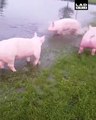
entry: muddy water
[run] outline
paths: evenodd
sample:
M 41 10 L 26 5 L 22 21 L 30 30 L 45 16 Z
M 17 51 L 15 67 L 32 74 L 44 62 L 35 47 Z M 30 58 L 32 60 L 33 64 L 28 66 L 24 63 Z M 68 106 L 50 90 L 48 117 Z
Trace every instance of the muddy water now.
M 96 11 L 96 6 L 94 5 L 89 5 L 89 10 L 81 11 L 75 11 L 74 8 L 74 3 L 72 2 L 67 3 L 66 1 L 48 0 L 0 0 L 0 40 L 1 40 L 13 37 L 23 37 L 30 38 L 32 37 L 34 32 L 37 32 L 40 36 L 44 34 L 46 35 L 46 40 L 44 44 L 43 43 L 41 58 L 41 68 L 44 67 L 49 67 L 60 54 L 66 54 L 67 51 L 70 50 L 71 47 L 77 47 L 82 36 L 78 37 L 74 36 L 64 36 L 66 37 L 59 36 L 55 36 L 53 37 L 51 33 L 49 33 L 47 29 L 50 22 L 51 21 L 62 18 L 70 17 L 71 18 L 75 18 L 79 21 L 81 22 L 82 26 L 86 26 L 93 20 L 94 16 L 92 13 L 92 12 Z M 21 68 L 24 67 L 25 63 L 24 59 L 21 63 L 21 61 L 16 61 L 16 66 L 17 68 Z

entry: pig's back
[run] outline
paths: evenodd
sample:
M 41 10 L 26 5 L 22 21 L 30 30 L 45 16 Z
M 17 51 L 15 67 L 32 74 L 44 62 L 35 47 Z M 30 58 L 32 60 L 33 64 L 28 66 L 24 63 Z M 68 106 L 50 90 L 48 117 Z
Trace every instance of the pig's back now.
M 82 48 L 83 47 L 96 48 L 96 34 L 92 33 L 94 32 L 90 30 L 88 30 L 83 37 L 81 43 Z
M 16 53 L 17 58 L 20 58 L 27 57 L 33 54 L 35 50 L 39 49 L 37 48 L 40 47 L 39 42 L 37 39 L 31 38 L 26 39 L 28 38 L 20 38 L 22 39 L 18 39 L 17 50 L 17 55 Z
M 64 18 L 66 19 L 62 19 L 55 22 L 56 25 L 60 27 L 64 27 L 65 29 L 69 28 L 67 29 L 71 28 L 69 29 L 75 29 L 73 28 L 78 29 L 82 28 L 81 27 L 80 23 L 76 20 L 74 19 Z
M 68 18 L 64 18 L 66 19 L 61 19 L 56 21 L 57 24 L 62 24 L 60 23 L 65 24 L 71 24 L 71 25 L 75 23 L 75 24 L 79 24 L 79 22 L 77 20 Z
M 16 42 L 14 38 L 10 39 L 0 41 L 0 52 L 5 52 L 5 51 L 9 52 L 13 51 L 14 48 L 15 50 L 15 46 L 13 46 L 17 43 Z

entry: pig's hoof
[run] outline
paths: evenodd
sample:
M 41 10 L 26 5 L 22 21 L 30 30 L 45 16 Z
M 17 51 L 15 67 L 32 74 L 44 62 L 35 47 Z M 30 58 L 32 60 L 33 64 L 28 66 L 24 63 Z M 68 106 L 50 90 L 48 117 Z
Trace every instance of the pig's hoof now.
M 39 67 L 40 63 L 38 63 L 34 66 Z
M 81 52 L 78 52 L 78 55 L 81 55 Z
M 33 66 L 34 68 L 38 68 L 40 64 L 40 62 L 36 63 L 38 64 L 33 64 Z
M 39 67 L 40 64 L 39 63 L 35 66 Z
M 80 60 L 81 58 L 81 54 L 79 52 L 77 56 Z
M 11 71 L 16 72 L 16 70 L 13 70 Z
M 94 56 L 96 55 L 92 53 L 91 55 Z
M 41 63 L 40 60 L 37 64 L 38 65 L 42 64 Z
M 6 70 L 4 69 L 0 69 L 1 74 L 5 73 Z
M 28 72 L 28 68 L 25 67 L 24 66 L 23 71 Z
M 32 63 L 28 61 L 27 61 L 26 61 L 28 66 Z

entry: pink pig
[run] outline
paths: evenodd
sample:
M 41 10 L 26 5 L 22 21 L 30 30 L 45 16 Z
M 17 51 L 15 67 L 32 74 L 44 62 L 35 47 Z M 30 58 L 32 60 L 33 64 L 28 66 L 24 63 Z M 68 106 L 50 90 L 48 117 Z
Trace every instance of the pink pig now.
M 39 59 L 40 59 L 41 48 L 42 44 L 45 40 L 45 36 L 39 37 L 38 37 L 36 33 L 34 33 L 34 37 L 32 38 L 11 38 L 7 40 L 1 41 L 0 42 L 0 68 L 4 68 L 4 64 L 7 64 L 10 69 L 14 72 L 16 71 L 15 66 L 14 68 L 14 63 L 16 58 L 20 59 L 22 58 L 26 58 L 26 59 L 29 63 L 30 59 L 30 57 L 33 56 L 35 57 L 34 64 L 35 65 L 39 64 L 40 63 Z
M 77 53 L 81 54 L 84 50 L 85 48 L 89 48 L 93 50 L 91 50 L 91 55 L 95 55 L 96 49 L 96 27 L 89 26 L 89 30 L 87 31 L 83 37 L 81 42 L 80 45 L 79 52 Z
M 53 22 L 52 21 L 48 28 L 49 31 L 52 31 L 56 34 L 66 35 L 67 34 L 79 34 L 79 33 L 81 26 L 79 22 L 77 20 L 69 18 L 63 18 L 65 19 L 61 19 Z

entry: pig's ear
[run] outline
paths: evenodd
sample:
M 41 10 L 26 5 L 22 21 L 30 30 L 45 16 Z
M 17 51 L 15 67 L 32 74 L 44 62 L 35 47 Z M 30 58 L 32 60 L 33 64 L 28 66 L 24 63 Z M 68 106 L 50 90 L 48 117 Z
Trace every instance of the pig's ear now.
M 45 40 L 45 36 L 41 36 L 43 37 L 40 37 L 41 45 Z
M 37 33 L 35 31 L 34 36 L 35 37 L 37 37 Z
M 54 22 L 52 22 L 52 27 L 54 27 Z
M 93 28 L 91 27 L 93 26 L 89 25 L 89 29 Z

